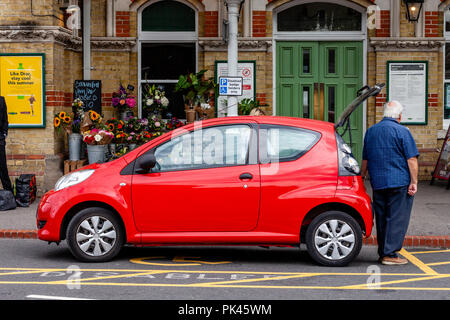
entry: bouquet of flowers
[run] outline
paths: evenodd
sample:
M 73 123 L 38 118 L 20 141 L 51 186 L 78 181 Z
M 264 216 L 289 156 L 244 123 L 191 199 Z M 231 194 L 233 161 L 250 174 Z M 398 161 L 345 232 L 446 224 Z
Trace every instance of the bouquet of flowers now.
M 119 91 L 113 93 L 112 102 L 113 107 L 117 108 L 118 109 L 120 113 L 127 111 L 131 111 L 136 105 L 136 102 L 135 97 L 131 95 L 131 93 L 120 84 Z
M 169 99 L 165 96 L 165 92 L 160 86 L 156 87 L 153 83 L 153 85 L 147 85 L 144 90 L 144 96 L 143 105 L 144 109 L 152 113 L 160 113 L 165 110 L 166 110 L 169 104 Z
M 80 120 L 76 119 L 65 112 L 63 111 L 62 111 L 56 114 L 55 113 L 54 122 L 54 126 L 58 131 L 63 130 L 68 134 L 75 133 L 80 133 Z
M 88 144 L 91 145 L 102 145 L 109 144 L 115 136 L 110 132 L 107 130 L 94 128 L 92 129 L 87 131 L 83 133 L 83 141 Z
M 166 128 L 166 130 L 173 130 L 180 127 L 184 125 L 180 120 L 175 117 L 172 117 L 171 119 L 167 121 L 165 126 Z
M 156 115 L 152 115 L 148 120 L 148 125 L 147 127 L 149 131 L 154 132 L 160 132 L 164 129 L 165 125 L 165 123 L 161 118 L 160 116 Z

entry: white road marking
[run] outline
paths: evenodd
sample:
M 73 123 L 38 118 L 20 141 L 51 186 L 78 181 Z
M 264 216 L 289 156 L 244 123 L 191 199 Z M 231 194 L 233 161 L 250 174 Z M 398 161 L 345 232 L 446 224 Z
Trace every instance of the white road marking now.
M 94 300 L 92 299 L 79 298 L 67 297 L 55 296 L 37 295 L 28 295 L 27 298 L 34 299 L 54 300 Z

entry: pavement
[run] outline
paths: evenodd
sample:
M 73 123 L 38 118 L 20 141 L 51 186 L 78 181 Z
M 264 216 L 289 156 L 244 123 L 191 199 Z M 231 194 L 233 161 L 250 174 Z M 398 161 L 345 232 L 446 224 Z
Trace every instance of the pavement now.
M 450 248 L 450 190 L 445 189 L 448 181 L 436 180 L 433 185 L 425 181 L 419 183 L 418 192 L 415 197 L 411 218 L 406 238 L 404 243 L 405 247 L 419 247 Z M 7 211 L 0 211 L 0 238 L 37 239 L 36 222 L 35 216 L 38 204 L 40 199 L 38 199 L 28 207 L 17 207 L 16 209 Z M 376 245 L 376 230 L 374 229 L 371 236 L 363 240 L 365 245 Z M 366 183 L 366 188 L 369 195 L 373 194 L 370 185 Z

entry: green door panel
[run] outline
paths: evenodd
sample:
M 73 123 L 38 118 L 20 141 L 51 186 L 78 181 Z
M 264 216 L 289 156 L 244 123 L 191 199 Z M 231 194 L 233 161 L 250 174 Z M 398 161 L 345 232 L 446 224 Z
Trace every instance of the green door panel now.
M 311 41 L 300 42 L 286 41 L 279 41 L 276 46 L 277 53 L 276 70 L 276 93 L 277 115 L 299 117 L 335 122 L 348 104 L 355 99 L 357 90 L 363 86 L 363 46 L 361 41 L 329 41 L 325 42 Z M 352 149 L 354 154 L 359 161 L 362 157 L 363 119 L 363 111 L 361 106 L 351 115 Z M 348 131 L 343 137 L 350 144 Z

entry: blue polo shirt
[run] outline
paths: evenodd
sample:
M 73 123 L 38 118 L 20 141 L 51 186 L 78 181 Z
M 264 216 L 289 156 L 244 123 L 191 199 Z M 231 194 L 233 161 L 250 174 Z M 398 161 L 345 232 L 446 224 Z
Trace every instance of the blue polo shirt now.
M 410 175 L 407 160 L 411 158 L 419 155 L 415 142 L 409 129 L 398 123 L 397 119 L 389 118 L 383 118 L 383 120 L 369 128 L 364 139 L 363 156 L 363 160 L 367 160 L 368 167 L 372 188 L 376 190 L 406 186 L 410 184 Z

